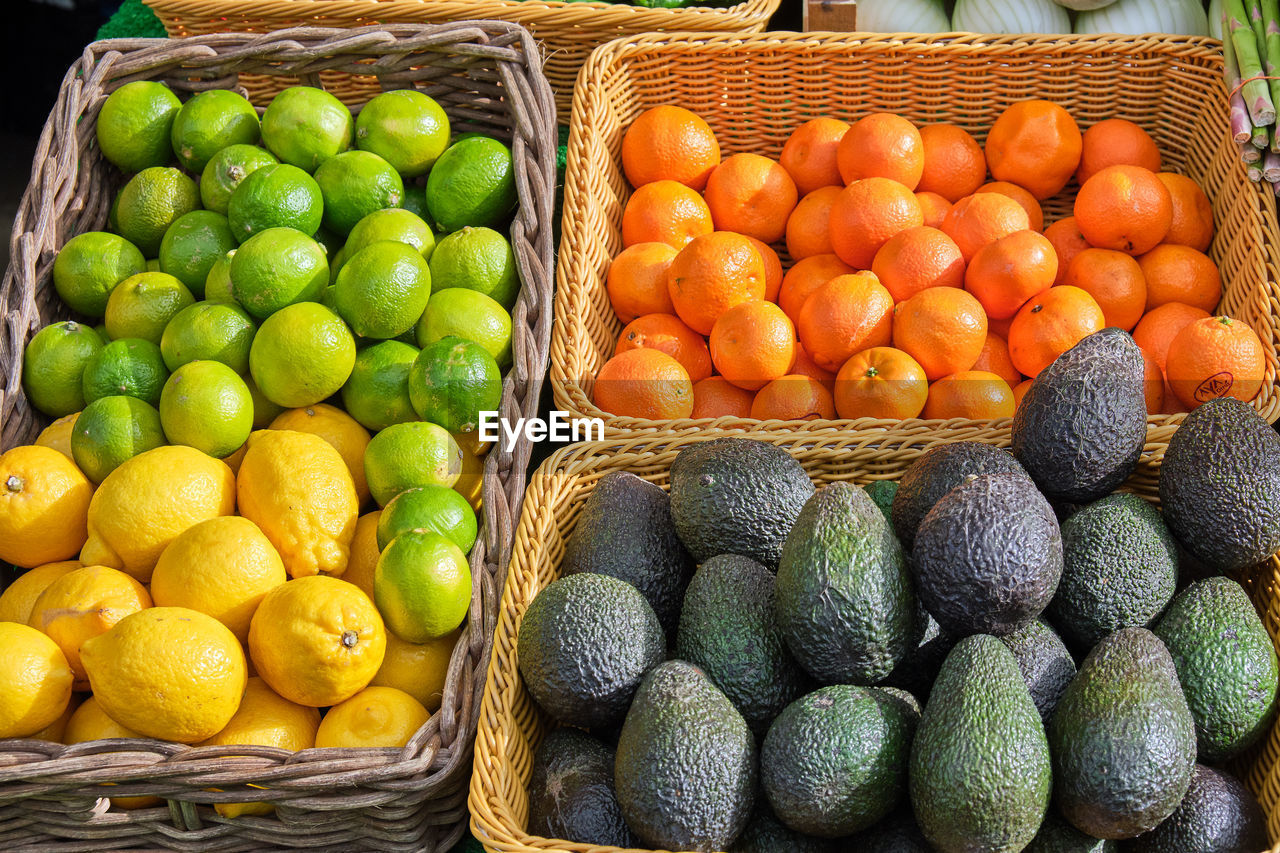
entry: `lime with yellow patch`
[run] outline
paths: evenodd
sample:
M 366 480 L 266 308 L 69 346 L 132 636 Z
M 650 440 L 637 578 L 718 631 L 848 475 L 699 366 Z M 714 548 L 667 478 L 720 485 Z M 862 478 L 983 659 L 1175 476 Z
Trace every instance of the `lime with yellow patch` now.
M 349 109 L 333 95 L 321 89 L 307 86 L 296 86 L 285 89 L 275 96 L 264 112 L 261 123 L 262 143 L 283 162 L 313 172 L 327 159 L 351 147 L 354 137 L 354 123 Z
M 465 554 L 449 539 L 434 531 L 418 529 L 402 533 L 383 549 L 376 568 L 374 580 L 375 602 L 390 631 L 403 640 L 419 643 L 447 635 L 458 627 L 466 617 L 471 598 L 471 575 Z
M 166 231 L 161 243 L 159 254 L 160 270 L 176 277 L 197 297 L 203 296 L 208 275 L 216 261 L 238 245 L 233 237 L 226 217 L 219 213 L 207 210 L 196 210 L 179 217 Z
M 107 304 L 105 319 L 106 328 L 112 340 L 127 338 L 141 338 L 159 346 L 165 328 L 180 311 L 196 302 L 194 296 L 175 276 L 161 272 L 143 272 L 124 280 L 112 292 Z
M 133 397 L 114 395 L 101 398 L 87 405 L 77 421 L 72 437 L 71 447 L 76 464 L 93 483 L 101 483 L 115 470 L 127 461 L 145 452 L 166 445 L 166 440 L 159 412 L 151 404 Z
M 495 360 L 501 369 L 511 364 L 512 319 L 509 313 L 496 301 L 481 292 L 464 288 L 449 288 L 432 294 L 426 308 L 415 327 L 416 341 L 421 348 L 450 336 L 458 337 L 481 345 Z
M 315 178 L 323 197 L 323 220 L 326 227 L 339 234 L 347 234 L 366 215 L 378 210 L 397 207 L 402 201 L 404 190 L 402 179 L 393 167 L 381 157 L 368 151 L 354 150 L 338 154 L 324 161 L 315 171 Z
M 53 266 L 53 282 L 58 295 L 73 310 L 90 318 L 101 318 L 105 311 L 109 295 L 116 285 L 131 276 L 145 271 L 146 261 L 139 249 L 119 235 L 100 231 L 81 233 L 68 241 L 58 253 Z
M 265 165 L 255 170 L 241 182 L 230 196 L 227 215 L 231 232 L 237 241 L 243 242 L 256 234 L 271 228 L 283 227 L 296 229 L 307 235 L 314 234 L 321 224 L 324 204 L 320 188 L 315 179 L 304 170 L 289 164 Z
M 507 238 L 493 229 L 480 227 L 467 227 L 441 238 L 430 260 L 434 291 L 438 292 L 452 288 L 466 288 L 487 295 L 509 311 L 515 303 L 520 284 L 514 253 Z
M 340 390 L 351 374 L 356 355 L 356 345 L 350 330 L 336 314 L 316 302 L 302 302 L 281 309 L 266 319 L 257 332 L 250 351 L 250 369 L 252 377 L 264 395 L 275 404 L 290 408 L 309 406 L 322 401 Z
M 22 385 L 28 400 L 36 409 L 52 417 L 60 417 L 82 410 L 85 404 L 82 385 L 83 374 L 92 356 L 104 346 L 103 340 L 92 327 L 72 321 L 62 321 L 48 325 L 32 337 L 24 351 L 22 371 Z
M 381 241 L 363 248 L 350 257 L 337 275 L 333 297 L 338 314 L 348 323 L 356 334 L 374 339 L 391 339 L 412 330 L 426 308 L 431 294 L 431 275 L 427 263 L 413 246 L 401 242 Z
M 184 167 L 193 172 L 201 172 L 217 152 L 230 145 L 256 143 L 260 137 L 260 128 L 257 113 L 247 99 L 231 90 L 211 89 L 194 95 L 184 104 L 174 119 L 171 131 L 172 149 Z
M 475 136 L 458 141 L 443 152 L 428 174 L 425 192 L 426 204 L 431 217 L 444 231 L 453 232 L 467 226 L 497 226 L 514 210 L 517 200 L 514 166 L 511 150 L 504 143 L 489 137 Z
M 384 507 L 394 497 L 407 489 L 427 485 L 453 486 L 461 474 L 462 452 L 450 432 L 435 424 L 417 421 L 392 425 L 374 435 L 365 452 L 365 472 L 371 493 L 380 507 Z
M 329 271 L 326 253 L 313 239 L 296 229 L 280 227 L 264 230 L 252 236 L 237 249 L 231 260 L 229 272 L 234 299 L 254 317 L 262 321 L 286 306 L 317 300 L 328 281 Z
M 503 391 L 501 373 L 494 358 L 479 344 L 451 336 L 429 344 L 420 351 L 409 373 L 409 394 L 414 409 L 423 420 L 439 425 L 451 432 L 469 433 L 477 430 L 483 412 L 497 412 Z
M 172 318 L 164 330 L 159 347 L 165 364 L 171 371 L 189 363 L 200 360 L 216 361 L 226 365 L 240 375 L 248 371 L 250 349 L 257 327 L 248 313 L 234 303 L 206 302 L 189 305 Z
M 429 485 L 405 490 L 386 504 L 380 517 L 377 534 L 379 548 L 384 549 L 399 535 L 417 529 L 431 530 L 444 536 L 456 545 L 464 554 L 470 551 L 476 539 L 478 526 L 475 514 L 465 498 L 452 488 Z
M 180 216 L 200 208 L 199 190 L 194 181 L 180 170 L 172 167 L 155 166 L 140 171 L 127 182 L 120 194 L 116 214 L 119 233 L 138 248 L 147 258 L 156 258 L 165 232 Z
M 403 89 L 383 93 L 373 98 L 362 109 L 355 121 L 355 139 L 357 147 L 381 156 L 405 179 L 427 174 L 450 143 L 450 123 L 447 115 L 435 100 L 417 90 Z
M 108 396 L 119 395 L 138 398 L 154 406 L 159 403 L 161 391 L 170 374 L 159 347 L 149 341 L 137 338 L 122 338 L 108 343 L 91 358 L 82 377 L 82 389 L 87 404 Z
M 237 451 L 247 440 L 252 429 L 253 417 L 252 397 L 242 378 L 227 365 L 215 361 L 193 361 L 176 369 L 163 387 L 159 407 L 160 420 L 169 443 L 190 446 L 218 459 L 226 457 Z
M 242 181 L 253 172 L 265 166 L 275 165 L 280 162 L 269 152 L 255 145 L 235 144 L 224 147 L 215 153 L 201 173 L 199 187 L 202 204 L 206 209 L 227 215 L 230 197 Z

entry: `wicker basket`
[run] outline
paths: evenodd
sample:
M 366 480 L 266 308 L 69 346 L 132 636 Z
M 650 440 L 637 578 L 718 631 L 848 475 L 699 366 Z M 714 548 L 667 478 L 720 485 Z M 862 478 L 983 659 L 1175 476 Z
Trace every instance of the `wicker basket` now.
M 488 851 L 507 853 L 562 851 L 569 853 L 619 853 L 619 848 L 587 845 L 528 835 L 528 792 L 534 752 L 554 723 L 532 701 L 517 670 L 516 637 L 525 610 L 540 591 L 559 576 L 559 565 L 583 504 L 603 475 L 623 469 L 666 488 L 670 464 L 681 448 L 708 440 L 714 436 L 667 432 L 578 445 L 557 452 L 532 476 L 515 539 L 481 711 L 469 803 L 472 831 Z M 884 443 L 850 434 L 823 436 L 794 431 L 761 431 L 742 434 L 788 448 L 817 484 L 897 479 L 927 447 Z M 1258 795 L 1268 816 L 1269 839 L 1280 840 L 1280 726 L 1274 726 L 1263 746 L 1237 767 L 1249 787 Z M 1280 560 L 1274 559 L 1239 577 L 1255 603 L 1272 638 L 1280 642 Z M 1145 470 L 1147 476 L 1130 480 L 1126 486 L 1149 500 L 1157 500 L 1152 470 Z M 955 440 L 955 436 L 943 434 L 936 442 Z
M 474 582 L 469 620 L 451 658 L 442 705 L 405 748 L 288 752 L 271 748 L 219 747 L 193 748 L 157 741 L 97 741 L 70 747 L 31 740 L 0 741 L 0 841 L 10 847 L 48 851 L 140 847 L 201 851 L 270 849 L 447 851 L 466 826 L 465 788 L 478 707 L 500 591 L 522 496 L 531 447 L 526 441 L 509 453 L 496 448 L 485 460 L 483 532 L 470 555 Z M 58 249 L 76 233 L 103 227 L 113 192 L 123 177 L 99 155 L 94 139 L 95 118 L 107 94 L 132 79 L 160 79 L 179 92 L 235 87 L 241 71 L 318 83 L 317 75 L 361 75 L 389 89 L 414 86 L 439 100 L 459 128 L 499 135 L 512 145 L 520 203 L 511 234 L 523 285 L 514 313 L 513 367 L 504 381 L 501 411 L 506 418 L 536 414 L 549 340 L 556 129 L 553 97 L 537 66 L 537 47 L 524 29 L 502 21 L 438 26 L 404 25 L 354 30 L 294 29 L 266 35 L 224 34 L 179 41 L 160 39 L 106 41 L 90 45 L 69 71 L 39 142 L 31 180 L 15 219 L 10 265 L 0 290 L 0 369 L 1 449 L 33 440 L 42 423 L 21 394 L 21 352 L 28 337 L 48 322 L 68 316 L 51 283 L 50 267 Z M 266 800 L 277 803 L 275 816 L 223 819 L 203 803 Z M 169 799 L 168 807 L 130 811 L 106 810 L 106 790 L 113 794 L 151 794 Z
M 593 49 L 616 38 L 654 32 L 761 33 L 783 0 L 744 0 L 739 5 L 723 8 L 655 9 L 601 2 L 566 2 L 562 0 L 260 0 L 145 0 L 174 38 L 227 30 L 265 32 L 283 27 L 299 25 L 349 27 L 384 22 L 443 22 L 489 18 L 515 22 L 527 27 L 543 47 L 546 55 L 545 74 L 551 83 L 563 118 L 567 119 L 578 73 Z
M 954 121 L 981 139 L 1006 105 L 1028 97 L 1045 97 L 1066 106 L 1084 127 L 1113 115 L 1133 120 L 1153 134 L 1168 167 L 1198 180 L 1213 201 L 1219 231 L 1210 254 L 1220 264 L 1226 284 L 1222 310 L 1251 324 L 1265 344 L 1267 373 L 1255 405 L 1270 422 L 1280 416 L 1280 391 L 1276 388 L 1280 346 L 1280 234 L 1273 196 L 1248 180 L 1229 132 L 1219 42 L 1203 38 L 1155 37 L 896 36 L 863 34 L 846 36 L 765 35 L 742 38 L 644 37 L 615 42 L 595 52 L 584 70 L 572 113 L 551 359 L 551 380 L 557 407 L 584 417 L 602 417 L 608 430 L 703 429 L 710 421 L 653 421 L 607 415 L 590 401 L 594 376 L 613 353 L 622 325 L 611 308 L 604 281 L 611 260 L 621 249 L 621 215 L 631 190 L 620 167 L 621 137 L 639 112 L 662 103 L 685 106 L 709 121 L 726 153 L 755 152 L 776 158 L 788 135 L 804 120 L 826 115 L 849 119 L 887 109 L 921 123 Z M 1075 184 L 1043 206 L 1049 223 L 1070 213 Z M 1182 416 L 1151 418 L 1151 440 L 1166 443 Z M 897 428 L 898 422 L 864 420 L 840 425 L 861 429 Z M 750 427 L 758 422 L 725 418 L 717 426 Z M 796 421 L 778 426 L 810 429 Z M 833 423 L 818 421 L 811 428 L 825 429 Z

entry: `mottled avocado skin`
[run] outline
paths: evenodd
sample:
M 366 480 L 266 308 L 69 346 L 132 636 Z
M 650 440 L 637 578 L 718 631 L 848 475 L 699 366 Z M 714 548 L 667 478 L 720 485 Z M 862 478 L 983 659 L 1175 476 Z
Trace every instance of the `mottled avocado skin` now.
M 681 541 L 699 563 L 719 554 L 738 554 L 755 560 L 773 571 L 777 568 L 784 541 L 805 502 L 815 490 L 800 464 L 783 448 L 763 442 L 738 438 L 722 438 L 689 446 L 677 454 L 671 466 L 671 515 Z
M 1106 840 L 1094 838 L 1076 829 L 1060 817 L 1051 809 L 1038 833 L 1023 853 L 1116 853 L 1120 848 L 1119 843 L 1114 840 Z
M 668 638 L 674 638 L 685 589 L 695 569 L 693 560 L 680 541 L 671 518 L 669 497 L 663 489 L 628 472 L 617 471 L 605 475 L 597 484 L 585 503 L 574 531 L 568 540 L 561 568 L 562 576 L 585 572 L 612 576 L 635 586 L 652 606 Z
M 1178 567 L 1176 546 L 1156 507 L 1136 495 L 1123 493 L 1107 496 L 1075 512 L 1061 527 L 1064 550 L 1064 567 L 1060 583 L 1047 612 L 1066 640 L 1084 653 L 1110 633 L 1125 627 L 1149 627 L 1171 601 L 1177 586 Z
M 827 839 L 814 838 L 793 831 L 780 822 L 770 809 L 763 797 L 758 797 L 756 808 L 750 821 L 735 844 L 730 849 L 729 853 L 837 853 L 837 843 Z
M 890 480 L 877 480 L 864 486 L 864 490 L 885 516 L 888 521 L 892 524 L 891 512 L 894 499 L 899 488 L 899 482 Z
M 1280 437 L 1250 406 L 1230 397 L 1206 402 L 1189 414 L 1170 440 L 1160 471 L 1159 490 L 1166 523 L 1175 537 L 1195 558 L 1220 573 L 1248 568 L 1268 558 L 1280 548 Z
M 1268 729 L 1277 709 L 1278 659 L 1272 641 L 1242 587 L 1235 581 L 1220 575 L 1194 583 L 1182 591 L 1152 631 L 1167 645 L 1195 723 L 1200 760 L 1219 762 L 1234 757 L 1259 740 Z
M 644 597 L 630 584 L 605 575 L 579 574 L 557 580 L 541 591 L 528 607 L 517 637 L 518 669 L 531 695 L 544 710 L 561 722 L 589 729 L 607 729 L 622 720 L 645 672 L 665 658 L 666 642 L 656 616 Z
M 638 843 L 624 822 L 614 789 L 614 753 L 594 737 L 575 729 L 559 728 L 548 734 L 535 756 L 529 791 L 529 833 L 533 835 L 601 846 L 633 847 Z
M 1126 839 L 1153 829 L 1174 811 L 1189 786 L 1196 755 L 1194 724 L 1167 648 L 1151 631 L 1143 628 L 1128 628 L 1110 635 L 1093 649 L 1061 699 L 1048 728 L 1053 761 L 1054 799 L 1059 812 L 1076 828 L 1097 838 Z
M 918 638 L 904 659 L 886 678 L 879 682 L 879 686 L 900 688 L 909 692 L 923 704 L 928 698 L 933 684 L 944 660 L 959 638 L 943 631 L 917 597 L 916 634 Z
M 934 853 L 934 849 L 926 842 L 917 825 L 911 807 L 907 805 L 899 809 L 875 826 L 847 840 L 842 848 L 841 853 Z
M 914 462 L 903 475 L 892 501 L 890 516 L 894 530 L 904 549 L 911 552 L 919 525 L 935 504 L 954 488 L 970 477 L 990 473 L 1019 473 L 1026 476 L 1026 472 L 1008 451 L 975 442 L 962 441 L 939 445 L 930 449 Z
M 1036 619 L 1019 630 L 1000 638 L 1014 655 L 1027 686 L 1043 722 L 1047 724 L 1062 695 L 1077 672 L 1072 656 L 1060 637 L 1049 624 L 1042 619 Z
M 960 640 L 947 657 L 921 718 L 911 753 L 909 775 L 910 798 L 919 826 L 927 840 L 942 853 L 1018 853 L 1032 840 L 1042 823 L 1050 801 L 1050 758 L 1044 727 L 1011 651 L 998 639 L 989 635 L 973 635 Z
M 668 661 L 653 668 L 642 682 L 624 722 L 617 747 L 614 779 L 625 822 L 648 848 L 705 853 L 727 850 L 744 829 L 751 814 L 757 785 L 757 753 L 755 740 L 745 721 L 729 701 L 698 668 L 684 661 Z
M 1088 336 L 1060 356 L 1036 378 L 1015 413 L 1010 444 L 1014 455 L 1048 498 L 1080 503 L 1094 501 L 1113 492 L 1134 471 L 1146 440 L 1147 414 L 1144 393 L 1144 361 L 1140 350 L 1127 332 L 1111 326 Z
M 1124 853 L 1256 853 L 1269 848 L 1265 817 L 1257 800 L 1236 778 L 1225 772 L 1196 764 L 1190 788 L 1175 812 L 1155 829 L 1123 845 Z
M 844 483 L 832 483 L 819 490 L 804 506 L 786 542 L 778 571 L 776 597 L 778 621 L 792 655 L 809 673 L 823 683 L 874 683 L 888 676 L 912 649 L 916 633 L 916 602 L 903 552 L 879 509 L 859 486 Z
M 1019 629 L 1040 615 L 1055 594 L 1064 561 L 1059 526 L 1050 506 L 1031 481 L 1018 473 L 983 474 L 963 482 L 939 501 L 920 524 L 911 561 L 919 597 L 944 630 L 960 636 L 976 633 L 1007 634 Z
M 809 681 L 788 651 L 775 614 L 775 576 L 756 561 L 737 555 L 722 555 L 709 559 L 700 566 L 686 592 L 676 643 L 676 657 L 699 666 L 738 709 L 757 736 L 763 736 L 776 716 L 810 687 Z
M 825 838 L 838 838 L 867 828 L 886 817 L 901 801 L 906 790 L 908 757 L 919 714 L 904 700 L 876 688 L 835 685 L 816 690 L 788 706 L 770 728 L 761 748 L 761 782 L 771 807 L 785 824 L 796 831 Z

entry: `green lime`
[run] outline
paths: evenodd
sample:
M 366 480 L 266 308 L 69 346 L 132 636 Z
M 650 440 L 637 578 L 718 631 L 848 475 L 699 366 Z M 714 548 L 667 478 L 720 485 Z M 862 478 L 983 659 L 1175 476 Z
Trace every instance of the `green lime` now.
M 428 485 L 403 491 L 386 504 L 379 517 L 376 534 L 379 550 L 385 549 L 397 536 L 412 530 L 426 529 L 438 533 L 453 542 L 464 554 L 470 551 L 477 536 L 478 525 L 475 513 L 465 498 L 452 488 L 435 485 Z
M 253 409 L 253 429 L 266 429 L 278 416 L 284 412 L 285 408 L 267 399 L 250 375 L 242 376 L 251 394 Z
M 276 165 L 280 162 L 269 152 L 255 145 L 237 144 L 226 146 L 213 155 L 201 174 L 199 186 L 202 203 L 205 208 L 227 215 L 230 197 L 242 181 L 251 173 L 265 166 Z
M 357 117 L 355 125 L 357 147 L 381 156 L 405 179 L 426 174 L 449 145 L 450 125 L 448 117 L 436 101 L 416 90 L 407 89 L 386 92 L 375 97 L 364 106 Z
M 94 331 L 98 334 L 99 338 L 105 343 L 110 342 L 111 338 L 106 330 L 105 323 L 99 323 L 93 327 Z
M 104 314 L 109 294 L 120 281 L 145 270 L 146 261 L 141 251 L 122 237 L 106 232 L 92 231 L 77 235 L 66 243 L 55 259 L 52 272 L 55 289 L 63 301 L 75 311 L 88 317 L 99 318 Z
M 94 354 L 87 364 L 82 379 L 82 389 L 86 403 L 110 396 L 123 396 L 134 397 L 155 406 L 159 402 L 161 390 L 170 373 L 158 347 L 152 342 L 136 338 L 125 338 L 109 342 Z
M 433 219 L 446 231 L 453 232 L 467 226 L 493 226 L 502 222 L 516 206 L 517 198 L 512 155 L 509 148 L 497 140 L 486 137 L 474 137 L 463 140 L 448 148 L 440 157 L 428 176 L 425 191 L 426 203 Z
M 400 208 L 412 213 L 426 221 L 430 219 L 426 204 L 424 187 L 413 184 L 407 184 Z
M 319 299 L 317 300 L 320 304 L 334 312 L 337 313 L 336 288 L 334 285 L 329 285 L 324 288 Z
M 374 573 L 374 601 L 389 630 L 402 640 L 412 643 L 423 643 L 448 634 L 457 628 L 466 617 L 471 601 L 471 576 L 466 556 L 453 542 L 436 532 L 427 530 L 412 530 L 394 539 L 380 555 Z
M 196 361 L 212 361 L 224 364 L 241 375 L 248 371 L 250 349 L 256 330 L 256 325 L 247 313 L 236 304 L 200 302 L 183 309 L 166 326 L 160 342 L 160 351 L 169 370 L 175 370 L 184 365 Z
M 111 293 L 105 313 L 105 323 L 112 340 L 126 338 L 142 338 L 158 345 L 166 326 L 179 311 L 195 302 L 193 295 L 176 277 L 162 272 L 145 272 L 130 277 L 119 284 Z
M 270 228 L 249 238 L 236 251 L 229 266 L 234 299 L 257 319 L 264 319 L 285 306 L 317 299 L 328 282 L 329 273 L 326 255 L 318 244 L 304 233 L 290 228 Z
M 209 302 L 226 303 L 234 303 L 235 299 L 233 294 L 230 273 L 230 266 L 235 250 L 231 250 L 216 260 L 211 266 L 205 282 L 204 293 L 205 300 Z
M 408 379 L 409 371 L 419 351 L 415 346 L 393 340 L 378 343 L 360 350 L 356 357 L 351 375 L 341 390 L 343 404 L 349 414 L 363 426 L 375 432 L 397 423 L 417 421 L 418 417 L 412 406 L 408 391 Z
M 434 291 L 459 287 L 474 290 L 489 296 L 509 311 L 515 304 L 520 284 L 514 253 L 508 240 L 497 231 L 482 227 L 467 227 L 444 237 L 439 241 L 430 261 Z
M 107 396 L 88 404 L 77 419 L 71 437 L 71 449 L 75 463 L 90 480 L 99 485 L 117 467 L 135 456 L 166 444 L 160 416 L 155 407 L 144 401 L 130 396 Z
M 356 333 L 362 336 L 380 339 L 393 338 L 413 328 L 425 309 L 431 293 L 431 277 L 428 265 L 414 247 L 401 242 L 383 241 L 364 248 L 352 255 L 336 277 L 334 297 L 337 311 Z
M 217 361 L 193 361 L 176 369 L 164 385 L 159 405 L 160 418 L 166 438 L 172 444 L 188 445 L 218 459 L 232 454 L 246 442 L 253 427 L 254 411 L 251 393 L 243 380 L 229 367 Z
M 231 195 L 228 205 L 228 217 L 232 233 L 239 241 L 245 241 L 253 235 L 272 227 L 290 227 L 309 235 L 315 233 L 321 224 L 323 202 L 320 188 L 314 178 L 298 167 L 286 164 L 264 166 L 254 171 L 243 180 Z
M 392 424 L 374 435 L 365 451 L 365 474 L 372 494 L 380 507 L 406 489 L 428 485 L 452 486 L 461 475 L 462 451 L 448 431 L 435 424 L 420 421 Z
M 500 368 L 505 368 L 511 361 L 512 320 L 510 314 L 496 301 L 480 292 L 463 288 L 450 288 L 433 294 L 416 326 L 416 340 L 420 348 L 452 335 L 481 345 L 495 360 Z
M 503 390 L 501 373 L 493 357 L 479 344 L 456 337 L 447 337 L 423 347 L 416 359 L 409 376 L 409 393 L 414 410 L 426 421 L 440 425 L 451 432 L 470 433 L 477 429 L 482 411 L 497 411 Z
M 24 351 L 22 385 L 29 401 L 39 411 L 56 418 L 82 410 L 85 405 L 82 387 L 82 377 L 91 357 L 105 345 L 93 327 L 72 321 L 64 321 L 51 324 L 35 334 L 28 343 Z
M 146 272 L 161 272 L 159 257 L 155 258 L 149 259 L 146 262 Z
M 112 202 L 108 212 L 107 227 L 108 231 L 119 234 L 119 229 L 118 214 L 120 198 L 124 187 L 117 189 L 112 199 Z
M 229 90 L 213 89 L 196 94 L 182 106 L 172 125 L 171 138 L 172 149 L 184 167 L 193 172 L 201 172 L 217 152 L 230 145 L 256 143 L 260 135 L 259 119 L 252 105 L 241 95 Z
M 174 120 L 182 105 L 179 99 L 163 84 L 150 81 L 134 81 L 121 86 L 109 95 L 99 112 L 95 129 L 98 145 L 104 157 L 125 172 L 137 172 L 149 167 L 162 166 L 171 160 L 170 133 Z
M 316 302 L 302 302 L 279 309 L 262 323 L 253 341 L 250 352 L 250 372 L 264 395 L 270 400 L 287 408 L 310 406 L 339 391 L 350 375 L 356 355 L 355 341 L 349 329 L 336 314 Z
M 170 226 L 162 240 L 159 253 L 160 269 L 178 278 L 197 297 L 202 296 L 209 273 L 215 262 L 236 246 L 226 217 L 219 213 L 207 210 L 197 210 L 183 215 Z
M 388 240 L 409 244 L 419 251 L 424 260 L 429 260 L 436 246 L 436 238 L 427 223 L 419 216 L 403 208 L 390 208 L 372 212 L 360 220 L 350 231 L 345 246 L 348 258 L 357 251 L 374 243 Z
M 198 188 L 192 179 L 176 168 L 156 166 L 144 169 L 132 177 L 121 191 L 117 216 L 120 233 L 148 257 L 156 257 L 165 231 L 182 215 L 199 208 L 200 202 Z
M 354 125 L 349 109 L 335 97 L 322 89 L 297 85 L 283 90 L 269 104 L 262 117 L 261 130 L 263 144 L 283 162 L 314 172 L 324 160 L 350 148 L 353 141 Z
M 328 159 L 315 170 L 315 178 L 323 197 L 323 219 L 325 226 L 337 233 L 346 234 L 365 216 L 377 210 L 397 207 L 401 202 L 404 192 L 402 179 L 386 160 L 368 151 L 353 150 L 338 154 Z

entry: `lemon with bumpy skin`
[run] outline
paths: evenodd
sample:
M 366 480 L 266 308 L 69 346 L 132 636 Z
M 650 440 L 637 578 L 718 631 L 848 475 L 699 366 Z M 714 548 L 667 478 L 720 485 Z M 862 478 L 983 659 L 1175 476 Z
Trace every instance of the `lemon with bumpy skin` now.
M 76 412 L 61 417 L 42 430 L 33 444 L 50 448 L 61 453 L 74 463 L 71 447 L 71 439 L 75 424 L 78 419 L 80 413 Z
M 375 602 L 390 631 L 408 642 L 421 643 L 448 634 L 457 628 L 466 617 L 471 598 L 472 579 L 466 556 L 452 541 L 433 531 L 420 529 L 401 534 L 383 549 L 376 568 L 374 582 Z
M 346 567 L 359 508 L 355 487 L 345 461 L 339 452 L 318 435 L 286 430 L 263 430 L 251 434 L 237 480 L 237 492 L 240 514 L 256 523 L 278 551 L 290 576 L 296 578 L 322 573 L 339 575 Z
M 38 445 L 18 446 L 0 455 L 0 559 L 20 567 L 29 568 L 74 557 L 87 536 L 87 522 L 93 486 L 75 465 L 58 451 Z
M 112 738 L 143 738 L 141 734 L 123 726 L 107 715 L 94 696 L 89 696 L 72 714 L 68 721 L 62 737 L 62 742 L 69 745 L 91 741 Z M 129 810 L 150 807 L 161 803 L 160 798 L 149 796 L 136 797 L 110 797 L 110 807 Z M 112 782 L 103 784 L 108 787 L 113 786 Z
M 427 711 L 434 712 L 441 704 L 451 656 L 461 633 L 461 629 L 421 644 L 409 643 L 390 633 L 387 638 L 387 647 L 383 663 L 370 685 L 391 687 L 404 691 L 422 704 Z
M 11 622 L 0 622 L 0 647 L 5 651 L 0 657 L 0 738 L 27 737 L 41 731 L 63 714 L 71 697 L 72 675 L 64 654 L 52 640 L 34 628 Z
M 227 464 L 190 447 L 171 445 L 151 450 L 129 459 L 107 477 L 94 494 L 88 510 L 88 537 L 80 556 L 81 562 L 119 568 L 143 582 L 148 581 L 161 553 L 177 536 L 201 521 L 235 513 L 236 481 Z
M 282 697 L 274 691 L 259 677 L 249 677 L 240 707 L 224 729 L 199 745 L 210 746 L 258 745 L 274 747 L 296 752 L 315 746 L 316 733 L 321 720 L 317 708 L 300 705 Z M 246 803 L 215 803 L 214 808 L 223 817 L 234 818 L 246 815 L 264 815 L 274 812 L 274 805 L 268 802 L 250 802 Z
M 28 624 L 33 606 L 41 593 L 58 578 L 82 566 L 78 560 L 68 560 L 44 564 L 28 570 L 18 576 L 0 595 L 0 622 L 17 622 L 21 624 Z
M 86 675 L 82 664 L 80 651 L 84 642 L 107 631 L 125 617 L 152 606 L 152 600 L 145 587 L 127 574 L 102 566 L 84 566 L 55 579 L 33 603 L 28 624 L 44 633 L 56 642 L 65 654 L 79 690 L 87 689 Z
M 315 707 L 331 706 L 344 701 L 366 687 L 381 666 L 387 642 L 383 622 L 372 601 L 358 587 L 334 577 L 305 577 L 290 581 L 272 590 L 262 601 L 250 627 L 249 650 L 257 672 L 278 694 L 294 702 Z
M 80 654 L 94 694 L 106 713 L 121 724 L 145 736 L 182 743 L 196 743 L 211 737 L 227 726 L 238 708 L 247 683 L 247 665 L 243 650 L 231 631 L 211 616 L 190 609 L 178 607 L 155 607 L 127 616 L 107 632 L 84 642 Z
M 376 532 L 382 510 L 375 510 L 358 518 L 350 550 L 350 556 L 346 570 L 341 575 L 342 579 L 356 585 L 372 600 L 374 595 L 373 586 L 373 577 L 380 551 L 377 541 Z
M 419 701 L 407 693 L 392 687 L 370 686 L 329 710 L 322 721 L 316 735 L 316 746 L 322 748 L 358 748 L 403 747 L 430 717 L 430 713 Z
M 161 166 L 170 161 L 173 153 L 171 146 L 171 128 L 182 105 L 178 97 L 162 83 L 138 80 L 124 84 L 109 95 L 98 114 L 95 132 L 99 147 L 104 157 L 125 172 L 135 172 L 153 166 Z
M 246 642 L 252 617 L 261 601 L 270 590 L 286 582 L 287 576 L 283 562 L 272 544 L 251 520 L 237 516 L 225 516 L 201 522 L 174 539 L 161 555 L 152 576 L 151 590 L 156 605 L 187 607 L 208 614 L 227 626 L 241 643 Z
M 363 507 L 370 495 L 364 471 L 364 454 L 371 437 L 368 431 L 347 413 L 331 405 L 321 403 L 310 406 L 285 411 L 271 423 L 270 429 L 295 431 L 314 434 L 322 438 L 339 452 L 347 466 L 355 486 L 359 504 Z

